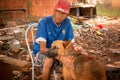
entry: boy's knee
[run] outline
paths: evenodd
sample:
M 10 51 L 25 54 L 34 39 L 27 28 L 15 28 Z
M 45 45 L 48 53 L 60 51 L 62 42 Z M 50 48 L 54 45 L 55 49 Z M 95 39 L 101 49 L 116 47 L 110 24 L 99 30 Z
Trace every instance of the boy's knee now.
M 44 67 L 45 68 L 49 68 L 50 69 L 51 68 L 53 63 L 53 59 L 48 59 L 50 58 L 46 59 L 45 58 Z

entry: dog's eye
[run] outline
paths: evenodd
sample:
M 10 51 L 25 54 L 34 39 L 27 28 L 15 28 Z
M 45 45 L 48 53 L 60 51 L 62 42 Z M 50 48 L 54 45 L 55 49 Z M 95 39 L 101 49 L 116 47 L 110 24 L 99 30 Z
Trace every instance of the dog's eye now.
M 59 48 L 55 46 L 53 49 L 59 49 Z

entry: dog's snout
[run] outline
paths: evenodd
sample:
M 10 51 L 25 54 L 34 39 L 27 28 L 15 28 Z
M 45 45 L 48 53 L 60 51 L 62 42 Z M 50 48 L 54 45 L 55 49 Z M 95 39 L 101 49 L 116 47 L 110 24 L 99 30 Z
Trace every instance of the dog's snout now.
M 57 54 L 57 48 L 55 47 L 51 48 L 50 48 L 48 52 L 52 54 L 52 53 Z

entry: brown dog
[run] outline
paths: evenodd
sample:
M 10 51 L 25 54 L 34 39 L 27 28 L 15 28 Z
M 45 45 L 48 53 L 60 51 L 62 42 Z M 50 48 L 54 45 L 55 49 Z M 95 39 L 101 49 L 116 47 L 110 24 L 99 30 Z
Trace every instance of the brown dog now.
M 70 58 L 73 63 L 74 69 L 71 69 L 71 70 L 67 68 L 63 65 L 63 72 L 64 80 L 106 80 L 106 76 L 105 71 L 103 66 L 99 61 L 94 58 L 92 58 L 88 56 L 78 53 L 75 51 L 74 50 L 72 46 L 72 42 L 71 41 L 67 41 L 67 42 L 60 40 L 58 40 L 54 42 L 53 43 L 50 49 L 49 53 L 52 54 L 54 54 L 52 53 L 65 56 L 70 55 L 74 56 L 72 57 L 74 58 Z

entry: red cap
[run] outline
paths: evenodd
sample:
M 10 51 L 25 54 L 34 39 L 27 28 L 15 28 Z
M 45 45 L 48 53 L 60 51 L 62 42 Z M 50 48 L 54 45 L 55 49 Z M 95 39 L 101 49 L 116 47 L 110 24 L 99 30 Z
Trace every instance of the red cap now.
M 66 0 L 59 0 L 55 8 L 57 10 L 61 11 L 65 13 L 69 13 L 70 9 L 70 3 Z

